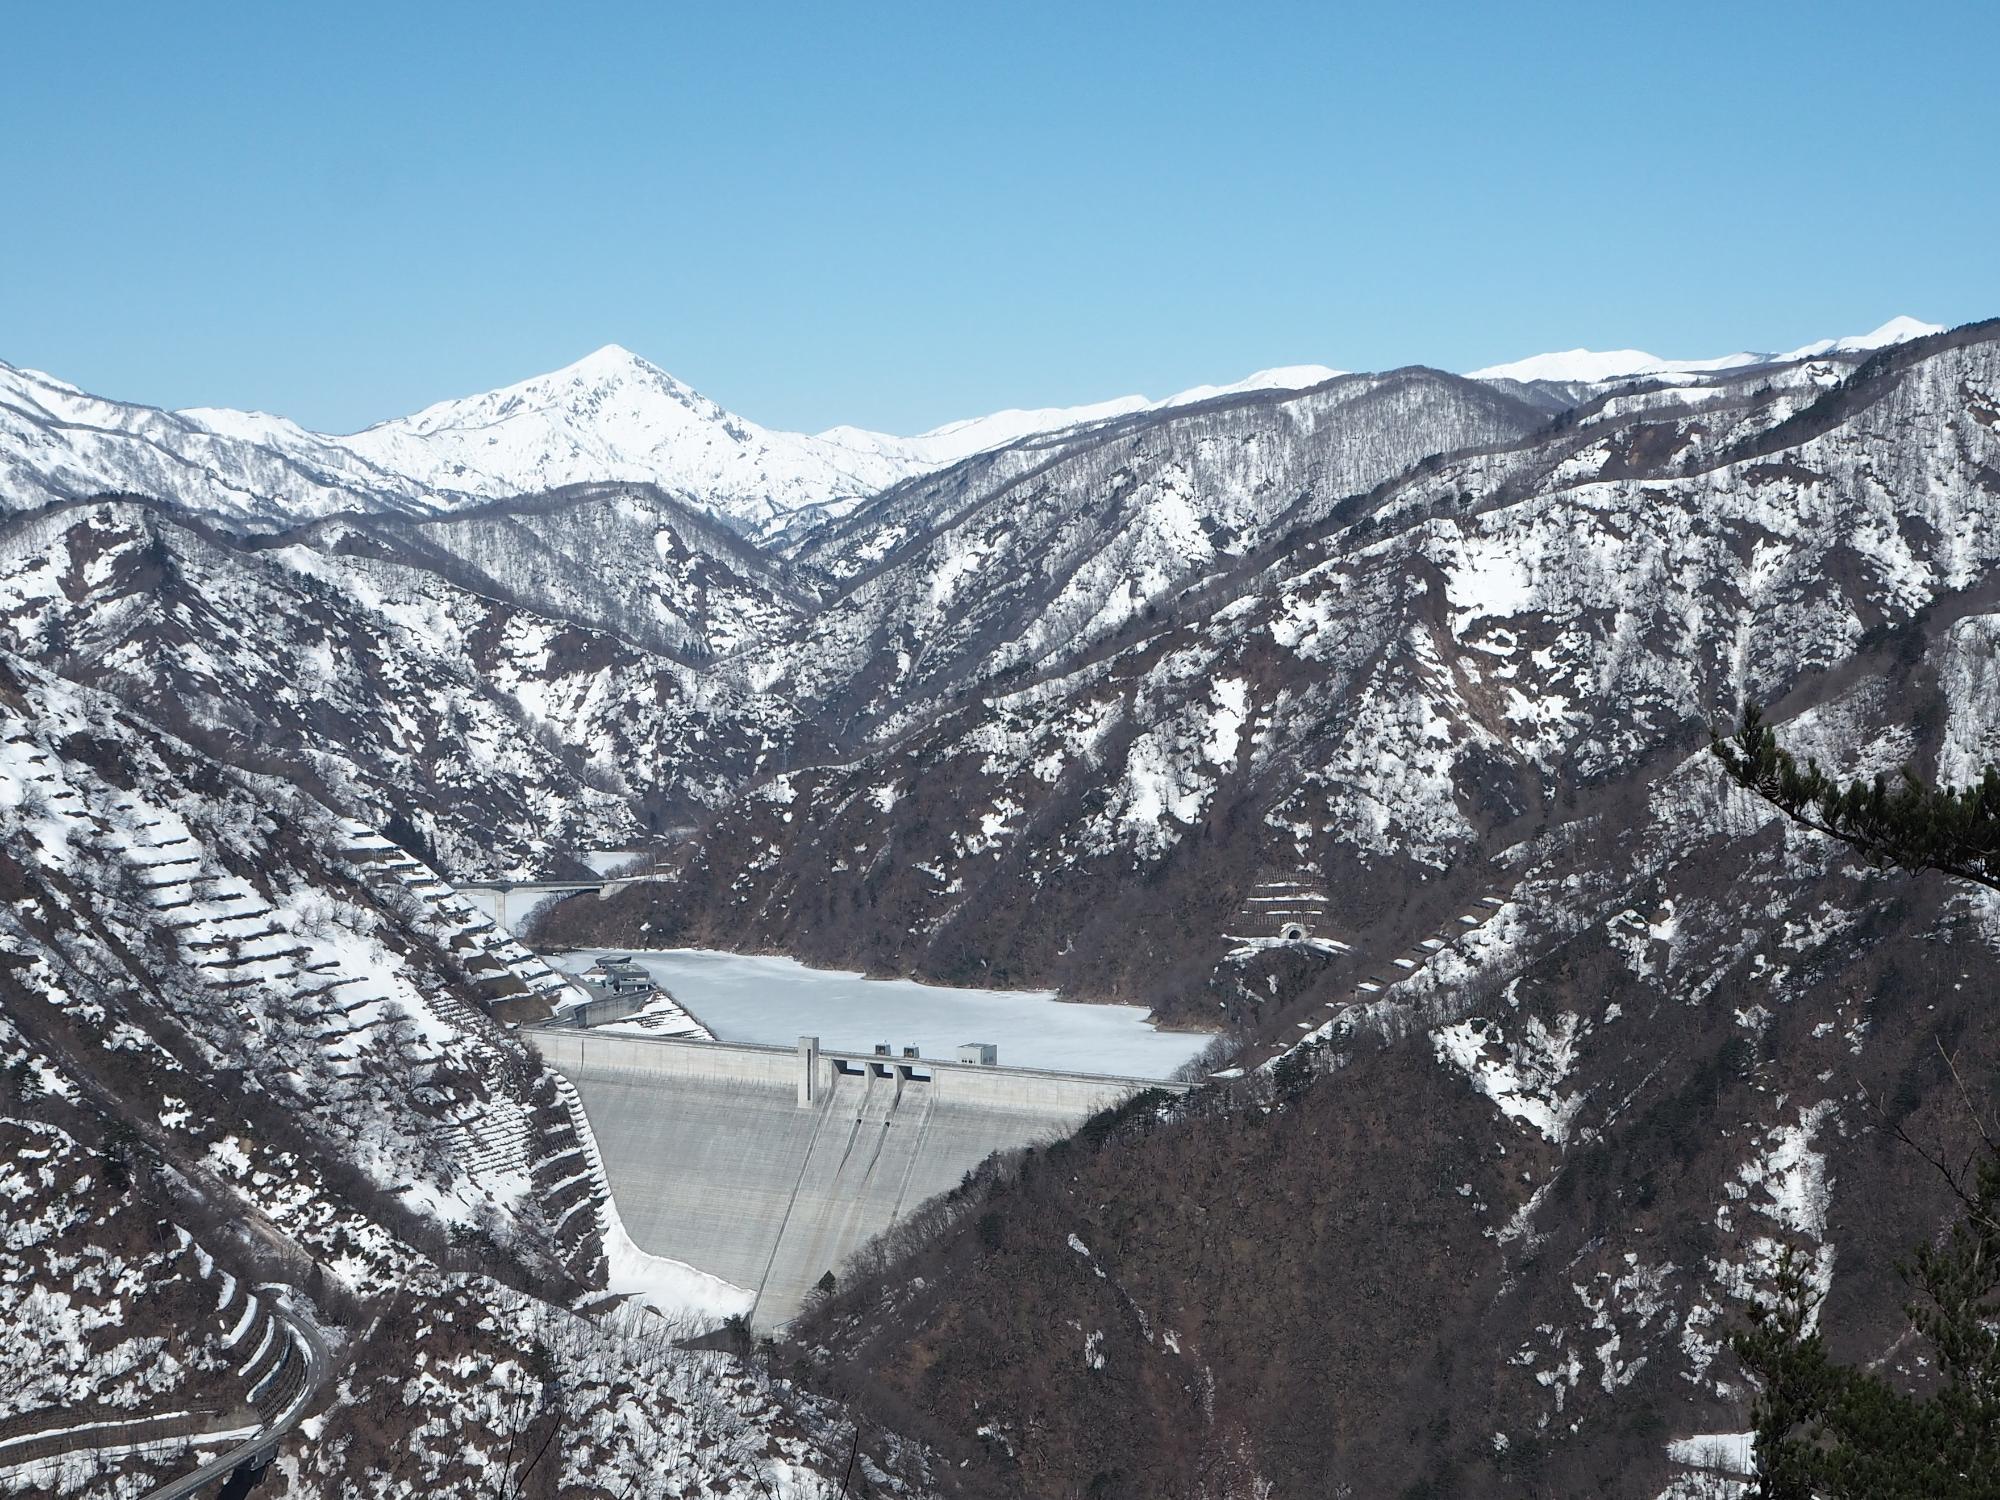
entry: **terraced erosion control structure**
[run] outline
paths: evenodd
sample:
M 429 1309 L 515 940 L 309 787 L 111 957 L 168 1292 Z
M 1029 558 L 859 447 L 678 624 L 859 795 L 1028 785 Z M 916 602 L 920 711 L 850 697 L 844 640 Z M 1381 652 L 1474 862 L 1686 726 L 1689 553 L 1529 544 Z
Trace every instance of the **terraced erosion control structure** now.
M 621 1218 L 641 1249 L 682 1260 L 754 1292 L 751 1326 L 763 1331 L 786 1323 L 821 1276 L 925 1199 L 954 1186 L 987 1155 L 1065 1135 L 1093 1113 L 1147 1087 L 1182 1092 L 1188 1085 L 1148 1080 L 820 1050 L 816 1038 L 802 1038 L 797 1049 L 663 1039 L 532 1028 L 523 1033 L 546 1061 L 574 1083 L 597 1141 Z

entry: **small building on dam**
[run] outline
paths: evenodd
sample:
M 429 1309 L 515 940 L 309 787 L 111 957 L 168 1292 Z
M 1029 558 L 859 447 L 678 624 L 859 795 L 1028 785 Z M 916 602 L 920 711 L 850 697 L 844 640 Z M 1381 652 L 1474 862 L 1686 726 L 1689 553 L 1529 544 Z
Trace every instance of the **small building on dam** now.
M 816 1037 L 801 1038 L 796 1049 L 535 1027 L 523 1034 L 579 1092 L 625 1226 L 641 1249 L 689 1263 L 754 1293 L 750 1324 L 762 1332 L 791 1320 L 810 1289 L 861 1245 L 935 1194 L 950 1189 L 988 1155 L 1067 1135 L 1093 1113 L 1147 1087 L 1183 1092 L 1187 1084 L 997 1066 L 982 1043 L 960 1049 L 970 1060 L 822 1050 Z

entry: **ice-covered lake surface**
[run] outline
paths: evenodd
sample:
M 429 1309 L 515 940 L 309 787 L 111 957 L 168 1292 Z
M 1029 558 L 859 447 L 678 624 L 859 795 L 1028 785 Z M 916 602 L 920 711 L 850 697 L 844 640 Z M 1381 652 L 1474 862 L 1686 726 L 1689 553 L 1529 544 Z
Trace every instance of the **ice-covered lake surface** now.
M 680 949 L 667 951 L 592 950 L 559 956 L 557 965 L 574 973 L 588 967 L 604 951 L 628 953 L 723 1041 L 792 1046 L 800 1035 L 818 1035 L 827 1049 L 864 1051 L 877 1043 L 888 1042 L 896 1052 L 912 1044 L 926 1057 L 951 1059 L 962 1042 L 990 1042 L 999 1048 L 999 1064 L 1162 1079 L 1206 1045 L 1206 1035 L 1154 1029 L 1140 1006 L 1064 1003 L 1047 991 L 997 991 L 936 986 L 904 980 L 871 980 L 854 973 L 815 969 L 788 958 Z

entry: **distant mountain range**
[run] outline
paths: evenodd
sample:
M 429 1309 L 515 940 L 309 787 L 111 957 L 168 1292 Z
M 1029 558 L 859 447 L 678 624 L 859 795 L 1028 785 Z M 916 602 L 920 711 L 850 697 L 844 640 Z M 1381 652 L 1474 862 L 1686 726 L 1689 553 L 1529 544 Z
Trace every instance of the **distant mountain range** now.
M 1340 373 L 1317 364 L 1264 371 L 1226 386 L 1202 386 L 1157 402 L 1138 395 L 1084 406 L 1001 411 L 905 438 L 846 426 L 811 435 L 770 430 L 728 411 L 659 367 L 621 347 L 609 344 L 564 369 L 478 395 L 447 401 L 347 436 L 314 433 L 283 417 L 220 407 L 169 411 L 92 395 L 47 374 L 0 363 L 0 506 L 14 508 L 117 491 L 168 497 L 241 525 L 285 524 L 347 510 L 433 513 L 582 482 L 621 481 L 655 484 L 752 533 L 837 514 L 902 480 L 1040 433 L 1233 394 L 1312 386 Z
M 1198 386 L 1160 400 L 1134 395 L 1082 406 L 999 411 L 906 438 L 844 426 L 811 435 L 770 430 L 728 411 L 661 368 L 617 345 L 607 345 L 566 368 L 482 394 L 446 401 L 346 436 L 314 433 L 283 417 L 220 407 L 169 411 L 89 394 L 52 376 L 0 363 L 0 507 L 19 508 L 115 491 L 172 498 L 239 527 L 283 525 L 343 511 L 451 512 L 478 503 L 587 482 L 636 482 L 654 485 L 754 535 L 806 530 L 897 484 L 1027 438 L 1156 411 L 1265 392 L 1308 390 L 1344 373 L 1316 363 L 1269 369 L 1228 384 Z M 1897 317 L 1868 335 L 1821 341 L 1784 354 L 1674 362 L 1635 350 L 1544 354 L 1471 373 L 1476 379 L 1585 385 L 1638 376 L 1673 376 L 1866 350 L 1937 331 L 1935 326 Z

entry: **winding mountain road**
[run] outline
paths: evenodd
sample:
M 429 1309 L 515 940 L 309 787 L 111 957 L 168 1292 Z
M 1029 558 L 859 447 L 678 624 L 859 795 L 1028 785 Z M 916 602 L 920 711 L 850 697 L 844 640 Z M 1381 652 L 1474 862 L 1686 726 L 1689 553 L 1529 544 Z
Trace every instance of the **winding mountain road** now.
M 207 1486 L 225 1478 L 237 1468 L 263 1454 L 274 1453 L 279 1443 L 296 1425 L 332 1370 L 332 1354 L 316 1329 L 306 1320 L 295 1318 L 273 1298 L 272 1312 L 296 1338 L 307 1362 L 306 1377 L 292 1402 L 252 1437 L 230 1449 L 193 1472 L 149 1492 L 142 1500 L 180 1500 L 197 1494 Z

